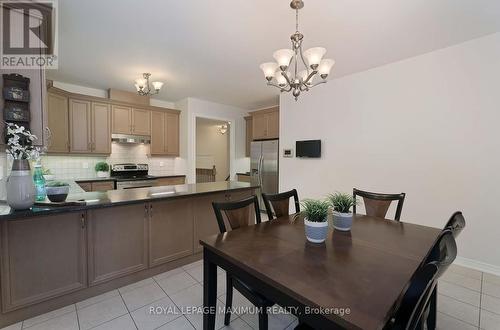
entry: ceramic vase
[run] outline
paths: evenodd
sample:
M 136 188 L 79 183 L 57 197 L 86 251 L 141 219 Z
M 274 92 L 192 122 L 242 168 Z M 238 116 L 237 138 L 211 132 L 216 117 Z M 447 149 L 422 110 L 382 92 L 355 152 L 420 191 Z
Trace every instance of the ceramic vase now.
M 34 205 L 35 199 L 35 188 L 28 160 L 22 159 L 13 161 L 12 171 L 6 182 L 6 187 L 7 203 L 12 209 L 19 210 L 28 209 Z

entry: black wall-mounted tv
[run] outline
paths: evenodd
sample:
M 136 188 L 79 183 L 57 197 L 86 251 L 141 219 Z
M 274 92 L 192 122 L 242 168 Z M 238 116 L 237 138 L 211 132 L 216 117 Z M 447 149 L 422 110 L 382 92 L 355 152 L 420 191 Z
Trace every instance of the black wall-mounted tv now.
M 321 140 L 307 140 L 305 141 L 296 141 L 296 157 L 305 158 L 320 158 L 321 156 Z

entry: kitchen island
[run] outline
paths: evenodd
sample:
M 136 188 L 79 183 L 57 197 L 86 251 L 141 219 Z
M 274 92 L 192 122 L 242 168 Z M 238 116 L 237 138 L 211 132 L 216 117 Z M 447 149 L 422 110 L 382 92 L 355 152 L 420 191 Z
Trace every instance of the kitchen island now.
M 213 201 L 237 200 L 252 195 L 257 187 L 246 182 L 221 182 L 155 187 L 103 192 L 92 192 L 70 195 L 67 200 L 79 204 L 61 207 L 37 207 L 24 211 L 13 211 L 6 205 L 0 205 L 1 235 L 1 259 L 0 272 L 2 301 L 0 319 L 0 327 L 43 313 L 56 309 L 166 271 L 201 258 L 199 239 L 218 233 L 218 226 L 211 205 Z

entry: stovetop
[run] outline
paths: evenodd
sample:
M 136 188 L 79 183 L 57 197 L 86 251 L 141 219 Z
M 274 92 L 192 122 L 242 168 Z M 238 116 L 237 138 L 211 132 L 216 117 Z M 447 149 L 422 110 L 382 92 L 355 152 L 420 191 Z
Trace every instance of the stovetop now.
M 151 180 L 157 179 L 157 177 L 149 175 L 135 175 L 131 176 L 112 176 L 109 178 L 118 182 L 129 181 Z

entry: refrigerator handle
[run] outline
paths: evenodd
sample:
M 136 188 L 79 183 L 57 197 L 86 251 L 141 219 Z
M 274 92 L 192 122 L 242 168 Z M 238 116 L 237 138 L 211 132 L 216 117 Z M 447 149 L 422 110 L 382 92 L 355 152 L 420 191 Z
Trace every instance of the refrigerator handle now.
M 261 187 L 261 191 L 262 189 L 262 183 L 263 181 L 262 172 L 264 157 L 262 154 L 259 160 L 259 183 Z

